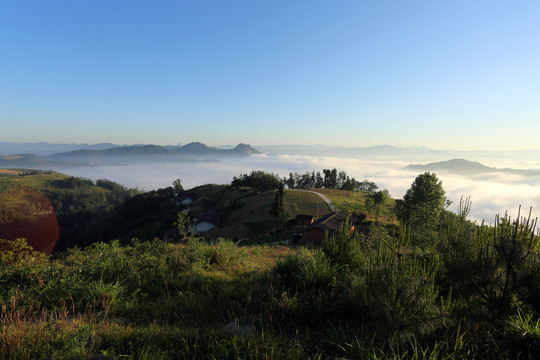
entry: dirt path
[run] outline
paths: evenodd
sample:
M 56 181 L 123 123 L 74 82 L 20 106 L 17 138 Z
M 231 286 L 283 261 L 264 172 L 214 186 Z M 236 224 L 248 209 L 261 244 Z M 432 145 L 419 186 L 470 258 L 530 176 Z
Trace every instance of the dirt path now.
M 323 194 L 319 193 L 315 191 L 306 190 L 300 189 L 288 189 L 288 191 L 299 191 L 312 193 L 317 195 L 328 204 L 328 205 L 332 211 L 337 211 L 337 209 L 333 204 L 329 198 Z

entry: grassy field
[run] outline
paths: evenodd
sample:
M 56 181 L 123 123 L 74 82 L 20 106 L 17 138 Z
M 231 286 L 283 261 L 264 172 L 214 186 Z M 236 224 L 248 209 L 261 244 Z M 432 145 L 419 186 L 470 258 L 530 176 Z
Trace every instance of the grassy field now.
M 265 356 L 300 358 L 297 340 L 277 334 L 265 333 L 261 328 L 267 320 L 259 317 L 259 305 L 274 296 L 267 274 L 278 262 L 295 251 L 288 248 L 260 246 L 237 248 L 229 240 L 209 244 L 195 240 L 188 244 L 169 244 L 159 241 L 121 246 L 117 244 L 97 244 L 85 250 L 75 249 L 62 254 L 55 259 L 28 257 L 10 265 L 0 263 L 0 278 L 5 286 L 0 289 L 0 298 L 4 304 L 0 316 L 3 327 L 0 331 L 0 359 L 50 358 L 59 359 L 85 359 L 95 355 L 108 356 L 114 359 L 159 359 L 258 358 Z M 229 322 L 250 322 L 256 331 L 255 336 L 243 337 L 223 328 Z
M 205 237 L 214 239 L 220 237 L 230 238 L 236 241 L 243 239 L 259 242 L 275 241 L 284 238 L 288 234 L 280 232 L 277 235 L 277 219 L 269 213 L 274 200 L 274 191 L 259 192 L 252 188 L 244 187 L 233 187 L 226 185 L 204 185 L 186 191 L 196 201 L 202 200 L 208 208 L 217 211 L 222 217 L 220 227 L 207 233 Z M 366 209 L 364 205 L 368 194 L 359 192 L 324 189 L 314 189 L 307 191 L 286 190 L 284 194 L 283 205 L 286 216 L 285 222 L 289 219 L 293 219 L 299 214 L 306 214 L 321 217 L 332 211 L 329 205 L 318 195 L 310 191 L 321 193 L 328 197 L 336 208 L 350 213 L 365 214 L 368 221 L 373 221 L 377 218 L 375 209 Z M 396 220 L 392 212 L 394 200 L 388 199 L 380 208 L 378 220 L 387 223 L 395 224 Z
M 110 195 L 111 191 L 102 187 L 97 186 L 88 181 L 77 186 L 71 187 L 65 183 L 72 177 L 58 173 L 34 171 L 30 174 L 19 171 L 8 170 L 3 173 L 11 176 L 0 177 L 0 211 L 5 212 L 17 212 L 31 217 L 35 212 L 35 210 L 30 211 L 27 209 L 39 207 L 39 209 L 45 208 L 52 210 L 51 202 L 61 194 L 64 198 L 67 197 L 71 200 L 75 201 L 89 199 L 103 199 Z M 55 205 L 55 211 L 63 211 L 61 207 Z
M 137 192 L 133 189 L 126 189 L 122 186 L 111 182 L 103 183 L 99 186 L 89 180 L 72 177 L 58 173 L 46 171 L 15 169 L 2 172 L 4 176 L 0 177 L 0 238 L 13 239 L 24 237 L 35 247 L 46 252 L 50 252 L 55 244 L 63 244 L 72 246 L 76 244 L 80 246 L 85 242 L 106 241 L 110 240 L 105 233 L 101 238 L 97 232 L 88 234 L 89 239 L 83 239 L 77 235 L 85 231 L 90 231 L 89 227 L 96 224 L 118 205 Z
M 294 219 L 299 214 L 313 215 L 317 218 L 322 216 L 331 212 L 331 210 L 327 203 L 319 196 L 310 192 L 302 191 L 286 190 L 284 194 L 283 207 L 289 218 Z
M 20 173 L 20 171 L 11 169 L 0 169 L 0 174 L 8 176 L 11 175 L 19 175 Z
M 366 209 L 365 204 L 369 194 L 362 192 L 328 189 L 313 189 L 313 191 L 318 192 L 328 197 L 338 209 L 351 213 L 365 213 L 367 220 L 372 220 L 373 222 L 376 218 L 376 209 Z M 379 220 L 385 223 L 398 224 L 393 211 L 395 204 L 395 200 L 389 197 L 381 206 L 379 212 Z
M 3 169 L 3 174 L 9 174 L 14 175 L 0 179 L 0 185 L 2 181 L 3 182 L 8 182 L 12 184 L 29 187 L 33 189 L 50 189 L 54 187 L 54 181 L 66 179 L 69 176 L 54 172 L 50 173 L 49 172 L 45 173 L 37 171 L 35 170 L 36 174 L 22 175 L 24 173 L 20 170 L 7 169 Z
M 318 250 L 297 249 L 280 246 L 235 246 L 233 242 L 221 239 L 213 243 L 191 238 L 183 244 L 169 244 L 162 241 L 96 244 L 84 249 L 73 249 L 50 258 L 35 255 L 30 250 L 5 248 L 0 259 L 0 299 L 3 305 L 0 311 L 0 359 L 86 359 L 106 356 L 113 359 L 446 359 L 536 358 L 540 347 L 540 320 L 533 310 L 517 310 L 504 317 L 490 315 L 481 298 L 461 299 L 446 290 L 439 290 L 448 278 L 445 271 L 437 272 L 438 266 L 446 266 L 444 261 L 427 253 L 410 252 L 396 253 L 393 248 L 404 244 L 375 230 L 372 235 L 329 242 Z M 401 264 L 396 268 L 395 261 L 399 255 Z

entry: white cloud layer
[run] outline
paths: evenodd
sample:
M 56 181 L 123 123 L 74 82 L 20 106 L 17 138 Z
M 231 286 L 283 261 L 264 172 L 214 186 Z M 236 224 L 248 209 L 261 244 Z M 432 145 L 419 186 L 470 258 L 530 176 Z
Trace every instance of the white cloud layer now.
M 282 177 L 294 172 L 302 173 L 313 170 L 318 171 L 327 168 L 336 168 L 361 181 L 367 179 L 376 183 L 381 188 L 387 188 L 393 198 L 401 198 L 419 173 L 415 171 L 402 170 L 409 162 L 397 161 L 386 161 L 333 157 L 323 157 L 292 155 L 258 155 L 245 158 L 234 158 L 213 162 L 187 163 L 163 163 L 117 166 L 81 167 L 58 170 L 73 176 L 80 176 L 94 180 L 105 178 L 115 181 L 129 187 L 137 187 L 144 191 L 170 186 L 175 179 L 181 179 L 185 189 L 208 183 L 228 184 L 234 176 L 254 170 L 262 170 L 279 174 Z M 461 197 L 471 196 L 473 204 L 470 216 L 473 220 L 492 222 L 496 214 L 503 214 L 507 211 L 514 218 L 520 205 L 528 211 L 529 207 L 533 207 L 533 215 L 540 204 L 540 177 L 525 177 L 513 175 L 490 174 L 480 177 L 468 177 L 442 173 L 437 175 L 442 182 L 448 198 L 454 202 L 449 209 L 456 212 Z

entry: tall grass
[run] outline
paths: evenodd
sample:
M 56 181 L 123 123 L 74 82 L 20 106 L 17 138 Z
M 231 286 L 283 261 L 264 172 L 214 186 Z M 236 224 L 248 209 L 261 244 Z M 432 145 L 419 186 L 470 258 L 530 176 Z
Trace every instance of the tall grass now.
M 303 248 L 281 252 L 290 254 L 273 265 L 280 247 L 241 248 L 223 238 L 212 243 L 193 238 L 185 244 L 171 245 L 157 239 L 147 242 L 95 244 L 84 249 L 72 249 L 55 257 L 42 259 L 36 262 L 7 263 L 0 265 L 1 334 L 0 359 L 18 359 L 39 358 L 72 359 L 103 355 L 114 358 L 155 359 L 245 359 L 273 358 L 286 359 L 384 359 L 535 358 L 539 352 L 540 334 L 539 316 L 530 300 L 534 289 L 525 294 L 516 288 L 513 297 L 524 296 L 511 312 L 503 315 L 487 313 L 486 301 L 460 289 L 446 286 L 452 274 L 446 251 L 436 252 L 444 243 L 424 248 L 413 247 L 408 236 L 391 236 L 381 227 L 373 227 L 369 233 L 359 236 L 342 232 L 329 239 L 317 250 Z M 257 330 L 250 336 L 242 336 L 223 327 L 230 322 L 245 323 Z M 254 258 L 267 265 L 259 268 L 253 264 Z

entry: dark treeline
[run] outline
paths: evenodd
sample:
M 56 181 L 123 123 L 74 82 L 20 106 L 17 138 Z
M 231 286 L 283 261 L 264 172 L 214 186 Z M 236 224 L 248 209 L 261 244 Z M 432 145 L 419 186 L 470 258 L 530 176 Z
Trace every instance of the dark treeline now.
M 280 185 L 279 175 L 271 173 L 266 172 L 261 170 L 255 170 L 248 174 L 241 174 L 238 176 L 233 177 L 231 184 L 232 186 L 237 187 L 243 186 L 256 188 L 261 191 L 277 189 Z
M 322 171 L 306 171 L 303 175 L 296 172 L 291 172 L 288 177 L 280 178 L 278 174 L 269 173 L 261 170 L 252 171 L 250 174 L 242 174 L 234 177 L 231 186 L 247 186 L 256 188 L 262 191 L 267 190 L 279 189 L 280 183 L 287 188 L 292 189 L 312 189 L 319 188 L 355 191 L 363 191 L 371 194 L 375 194 L 378 188 L 376 184 L 367 180 L 359 181 L 354 178 L 349 176 L 345 171 L 339 171 L 335 169 L 324 169 Z
M 357 181 L 354 177 L 350 177 L 345 171 L 338 171 L 335 169 L 323 169 L 322 172 L 308 171 L 304 174 L 290 173 L 288 178 L 284 178 L 280 181 L 290 189 L 308 189 L 321 188 L 342 190 L 355 191 L 364 191 L 372 194 L 375 193 L 378 188 L 376 184 L 367 180 L 361 181 Z

